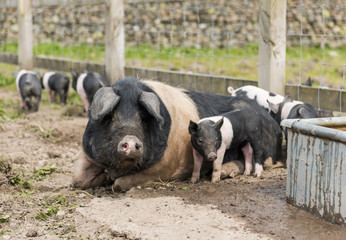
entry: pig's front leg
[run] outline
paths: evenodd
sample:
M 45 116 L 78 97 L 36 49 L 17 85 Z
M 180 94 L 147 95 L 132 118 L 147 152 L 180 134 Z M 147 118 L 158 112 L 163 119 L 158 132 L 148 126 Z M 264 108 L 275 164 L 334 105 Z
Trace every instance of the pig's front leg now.
M 52 102 L 52 93 L 51 89 L 47 89 L 49 88 L 46 89 L 49 101 L 50 102 Z
M 193 150 L 194 166 L 192 175 L 191 180 L 192 183 L 195 183 L 199 181 L 200 177 L 200 172 L 203 160 L 203 156 L 194 149 Z
M 221 177 L 221 169 L 226 148 L 224 144 L 222 144 L 220 148 L 217 151 L 217 158 L 213 163 L 213 167 L 212 180 L 210 181 L 215 182 L 219 182 Z
M 259 147 L 255 146 L 254 145 L 255 159 L 255 170 L 254 177 L 261 177 L 263 171 L 263 167 L 261 159 L 262 159 L 262 155 L 263 155 L 262 151 Z
M 249 141 L 241 150 L 242 150 L 245 160 L 245 168 L 244 175 L 250 175 L 252 170 L 252 158 L 253 150 Z
M 75 162 L 74 171 L 73 182 L 73 186 L 76 188 L 86 189 L 94 187 L 101 186 L 107 183 L 107 182 L 111 180 L 108 178 L 108 174 L 105 172 L 104 168 L 100 166 L 95 163 L 83 152 L 81 152 Z
M 34 106 L 34 111 L 38 111 L 39 105 L 40 99 L 41 101 L 41 96 L 36 96 L 35 99 L 34 104 L 33 108 Z
M 259 163 L 255 163 L 255 170 L 254 177 L 259 177 L 259 179 L 262 175 L 263 171 L 263 165 L 262 165 Z
M 55 103 L 57 103 L 57 96 L 58 94 L 55 90 L 52 98 L 52 101 Z

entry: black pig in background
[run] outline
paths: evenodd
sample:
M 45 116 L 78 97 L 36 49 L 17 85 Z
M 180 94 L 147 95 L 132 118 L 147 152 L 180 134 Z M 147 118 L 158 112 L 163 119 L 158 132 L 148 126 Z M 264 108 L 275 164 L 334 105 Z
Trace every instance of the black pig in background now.
M 61 105 L 62 104 L 66 104 L 68 93 L 70 81 L 68 77 L 65 74 L 61 73 L 57 73 L 52 71 L 44 73 L 41 77 L 41 83 L 43 88 L 46 89 L 49 99 L 50 102 L 56 102 L 56 96 L 59 95 Z
M 20 99 L 21 105 L 20 103 L 21 108 L 27 112 L 34 112 L 38 111 L 42 93 L 42 87 L 37 75 L 37 73 L 32 71 L 28 71 L 23 69 L 17 73 L 13 73 L 16 79 L 16 86 Z
M 97 72 L 92 72 L 86 71 L 83 73 L 77 73 L 71 72 L 72 78 L 73 79 L 72 84 L 73 89 L 75 89 L 79 96 L 80 96 L 84 106 L 86 113 L 89 109 L 89 108 L 94 96 L 98 89 L 102 87 L 106 87 L 110 86 L 110 85 L 105 76 Z

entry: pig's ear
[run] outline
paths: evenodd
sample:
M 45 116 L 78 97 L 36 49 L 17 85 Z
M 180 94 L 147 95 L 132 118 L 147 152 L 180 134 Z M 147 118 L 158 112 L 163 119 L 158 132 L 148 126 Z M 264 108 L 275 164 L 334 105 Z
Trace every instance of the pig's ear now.
M 141 105 L 158 121 L 160 128 L 164 125 L 164 120 L 160 113 L 160 102 L 158 98 L 155 94 L 150 92 L 142 91 L 142 92 L 139 99 L 139 104 Z
M 279 111 L 280 104 L 275 104 L 271 102 L 267 99 L 267 102 L 269 106 L 269 109 L 275 114 L 277 114 Z
M 223 117 L 220 119 L 216 122 L 215 122 L 213 126 L 215 130 L 219 131 L 223 124 L 224 118 Z
M 193 134 L 197 132 L 198 128 L 198 124 L 194 122 L 191 120 L 190 121 L 188 129 L 190 134 Z
M 39 80 L 41 77 L 41 72 L 40 74 L 39 70 L 35 70 L 35 72 Z
M 289 93 L 288 92 L 284 98 L 284 102 L 283 100 L 284 103 L 288 102 L 292 102 L 293 101 Z
M 297 110 L 298 117 L 299 116 L 309 116 L 311 114 L 311 110 L 307 107 L 305 105 L 301 105 Z
M 77 78 L 77 73 L 76 73 L 72 71 L 70 71 L 70 73 L 72 77 L 72 79 Z
M 116 95 L 112 87 L 101 87 L 95 94 L 89 110 L 91 118 L 96 121 L 100 121 L 108 114 L 112 111 L 119 101 L 120 100 L 120 96 Z

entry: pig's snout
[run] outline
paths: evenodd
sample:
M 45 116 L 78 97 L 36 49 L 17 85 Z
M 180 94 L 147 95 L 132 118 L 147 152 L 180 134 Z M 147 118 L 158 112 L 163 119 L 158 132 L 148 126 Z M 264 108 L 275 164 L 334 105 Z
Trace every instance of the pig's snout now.
M 215 161 L 217 158 L 217 154 L 214 152 L 210 152 L 207 156 L 208 161 Z
M 135 136 L 131 135 L 126 135 L 119 143 L 117 149 L 119 154 L 126 158 L 136 158 L 140 157 L 143 153 L 143 145 L 141 141 Z

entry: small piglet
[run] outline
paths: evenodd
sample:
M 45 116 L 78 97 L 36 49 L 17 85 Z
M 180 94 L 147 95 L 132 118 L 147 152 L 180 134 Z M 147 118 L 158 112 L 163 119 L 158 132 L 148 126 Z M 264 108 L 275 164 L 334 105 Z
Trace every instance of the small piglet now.
M 213 161 L 213 165 L 212 182 L 219 182 L 221 173 L 221 166 L 223 162 L 225 151 L 232 148 L 241 148 L 245 159 L 245 175 L 251 174 L 252 168 L 252 155 L 254 152 L 255 162 L 255 177 L 261 177 L 263 170 L 263 164 L 266 159 L 271 157 L 274 163 L 280 159 L 282 135 L 280 128 L 264 109 L 260 109 L 252 112 L 242 109 L 232 111 L 221 115 L 202 119 L 196 123 L 190 120 L 189 129 L 191 136 L 191 142 L 193 147 L 194 165 L 193 173 L 190 182 L 194 183 L 198 181 L 200 176 L 200 171 L 203 160 Z
M 105 76 L 97 72 L 91 72 L 87 71 L 83 73 L 77 73 L 71 72 L 72 78 L 73 78 L 72 85 L 72 86 L 76 91 L 81 98 L 86 112 L 88 112 L 89 108 L 90 105 L 93 99 L 93 97 L 99 88 L 104 87 L 109 87 L 110 85 Z
M 53 72 L 51 71 L 43 74 L 41 78 L 41 83 L 43 88 L 46 89 L 49 99 L 50 102 L 56 102 L 56 96 L 59 95 L 61 104 L 66 104 L 66 100 L 68 95 L 70 80 L 65 74 Z
M 271 110 L 274 114 L 276 121 L 280 124 L 281 121 L 285 119 L 290 119 L 299 118 L 303 119 L 308 118 L 318 118 L 319 116 L 315 108 L 311 105 L 310 104 L 297 101 L 293 101 L 289 94 L 287 94 L 282 102 L 277 104 L 273 103 L 269 100 L 268 101 L 269 106 Z
M 256 100 L 259 105 L 263 107 L 269 112 L 270 112 L 270 108 L 268 103 L 267 100 L 268 100 L 273 103 L 277 104 L 281 103 L 284 99 L 284 97 L 278 94 L 277 94 L 270 92 L 258 87 L 250 85 L 246 85 L 236 89 L 230 86 L 227 89 L 228 93 L 233 96 L 241 97 L 245 97 L 249 99 Z
M 28 112 L 33 112 L 38 111 L 39 105 L 41 99 L 42 91 L 42 87 L 37 75 L 37 73 L 32 71 L 28 71 L 23 69 L 19 72 L 14 74 L 16 78 L 16 87 L 20 97 L 21 104 L 21 108 Z M 34 98 L 34 102 L 32 102 L 32 98 Z
M 287 94 L 282 102 L 278 104 L 275 104 L 267 100 L 272 113 L 271 113 L 274 118 L 277 122 L 279 125 L 282 120 L 287 119 L 293 119 L 298 118 L 302 119 L 311 118 L 318 118 L 320 117 L 316 109 L 311 105 L 310 104 L 292 100 L 289 94 Z M 287 141 L 287 132 L 285 128 L 284 127 L 285 134 L 285 138 Z

